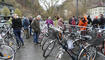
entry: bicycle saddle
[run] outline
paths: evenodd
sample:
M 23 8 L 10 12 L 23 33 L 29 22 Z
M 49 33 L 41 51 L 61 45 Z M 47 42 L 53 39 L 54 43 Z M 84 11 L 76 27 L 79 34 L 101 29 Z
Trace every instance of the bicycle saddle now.
M 82 36 L 83 39 L 87 40 L 91 40 L 93 38 L 91 36 L 87 35 L 86 36 Z

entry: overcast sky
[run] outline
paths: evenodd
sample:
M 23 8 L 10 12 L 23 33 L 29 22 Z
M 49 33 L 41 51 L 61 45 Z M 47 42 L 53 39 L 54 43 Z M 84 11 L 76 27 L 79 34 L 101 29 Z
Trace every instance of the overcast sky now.
M 47 10 L 47 9 L 44 4 L 44 3 L 39 0 L 40 5 L 46 10 Z M 58 1 L 57 5 L 61 5 L 65 0 L 59 0 L 59 3 Z M 53 4 L 51 4 L 51 0 L 46 0 L 48 4 L 49 3 L 52 7 Z

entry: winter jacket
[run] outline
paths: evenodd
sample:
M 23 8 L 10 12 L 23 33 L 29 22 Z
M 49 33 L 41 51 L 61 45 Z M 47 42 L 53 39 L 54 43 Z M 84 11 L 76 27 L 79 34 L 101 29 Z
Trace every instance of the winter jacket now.
M 70 22 L 72 22 L 72 18 L 69 19 L 69 24 L 73 24 Z
M 77 21 L 77 19 L 75 18 L 70 18 L 69 20 L 69 24 L 74 25 L 76 25 Z
M 50 24 L 53 25 L 53 20 L 49 19 L 48 20 L 47 18 L 46 23 L 49 29 L 49 26 Z
M 76 25 L 76 22 L 73 18 L 71 23 L 73 24 L 71 25 Z
M 33 18 L 29 18 L 30 25 L 31 25 Z
M 84 27 L 86 27 L 88 23 L 87 21 L 85 22 L 84 22 L 81 20 L 79 20 L 79 22 L 78 26 L 83 26 L 85 26 L 80 28 L 80 31 L 85 30 L 87 29 L 85 28 Z
M 92 23 L 92 24 L 94 28 L 98 28 L 99 22 L 99 20 L 95 18 Z
M 62 27 L 64 30 L 64 23 L 60 18 L 58 21 L 58 26 Z
M 92 25 L 98 25 L 99 24 L 99 20 L 95 18 L 92 23 Z
M 46 22 L 46 24 L 52 24 L 53 26 L 53 20 L 49 19 L 47 19 Z
M 15 29 L 21 29 L 22 27 L 22 22 L 20 18 L 12 18 L 12 28 Z
M 55 26 L 57 26 L 58 20 L 55 20 L 54 23 Z
M 92 21 L 90 17 L 88 17 L 87 20 L 88 20 L 88 24 L 92 23 Z
M 100 20 L 99 23 L 100 21 L 100 25 L 104 25 L 105 23 L 105 18 L 103 17 L 102 17 L 98 20 Z
M 26 18 L 25 17 L 22 21 L 22 26 L 25 28 L 23 29 L 28 29 L 30 23 L 28 19 Z
M 40 33 L 40 24 L 38 20 L 33 20 L 31 24 L 31 26 L 34 31 L 35 32 Z

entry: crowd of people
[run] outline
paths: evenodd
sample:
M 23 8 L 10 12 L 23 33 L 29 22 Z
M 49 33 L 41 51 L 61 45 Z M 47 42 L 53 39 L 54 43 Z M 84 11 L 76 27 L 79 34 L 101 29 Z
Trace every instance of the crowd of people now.
M 24 46 L 24 41 L 22 37 L 21 36 L 21 30 L 24 30 L 24 34 L 26 39 L 30 38 L 30 37 L 32 34 L 32 29 L 33 31 L 33 41 L 35 44 L 39 44 L 38 39 L 39 35 L 41 31 L 40 26 L 40 21 L 43 21 L 41 15 L 36 16 L 38 17 L 33 18 L 32 16 L 28 17 L 26 17 L 18 18 L 20 17 L 16 14 L 14 14 L 12 18 L 9 19 L 9 25 L 10 23 L 13 29 L 13 31 L 16 37 L 18 38 L 16 40 L 18 45 L 19 43 L 18 44 L 19 40 L 21 41 L 23 46 Z M 78 19 L 74 16 L 68 20 L 68 23 L 71 25 L 85 26 L 85 27 L 89 25 L 93 26 L 94 28 L 98 28 L 100 25 L 100 28 L 104 29 L 105 19 L 103 14 L 100 14 L 100 17 L 96 16 L 93 20 L 89 17 L 91 16 L 86 17 L 88 16 L 78 17 Z M 53 20 L 51 17 L 48 17 L 45 21 L 49 29 L 49 25 L 59 26 L 63 28 L 63 31 L 65 29 L 64 22 L 63 18 L 56 16 L 55 17 Z M 87 28 L 80 28 L 80 30 L 84 30 Z
M 87 27 L 89 25 L 94 27 L 95 28 L 100 28 L 104 29 L 105 21 L 104 15 L 102 14 L 99 15 L 101 16 L 95 16 L 93 20 L 92 20 L 90 16 L 86 17 L 88 16 L 79 17 L 77 20 L 74 15 L 73 17 L 69 19 L 69 24 L 74 25 L 83 26 Z M 82 30 L 86 30 L 83 28 L 79 29 Z

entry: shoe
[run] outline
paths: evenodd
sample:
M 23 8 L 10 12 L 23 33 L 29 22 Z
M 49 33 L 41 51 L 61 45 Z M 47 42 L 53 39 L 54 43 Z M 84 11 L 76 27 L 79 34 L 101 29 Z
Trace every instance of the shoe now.
M 25 46 L 22 46 L 22 48 L 25 48 Z
M 36 45 L 38 45 L 38 43 L 33 43 Z
M 19 45 L 17 48 L 18 49 L 20 49 Z
M 41 44 L 39 41 L 37 44 Z
M 21 45 L 24 46 L 24 44 Z
M 29 39 L 29 37 L 26 37 L 26 39 Z
M 34 45 L 37 45 L 38 43 L 33 42 Z

